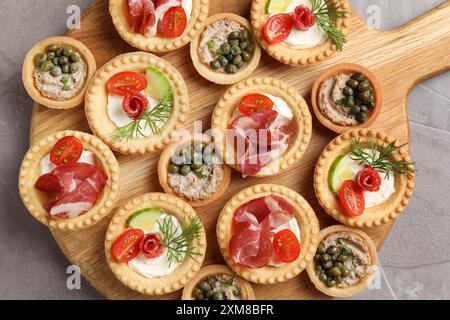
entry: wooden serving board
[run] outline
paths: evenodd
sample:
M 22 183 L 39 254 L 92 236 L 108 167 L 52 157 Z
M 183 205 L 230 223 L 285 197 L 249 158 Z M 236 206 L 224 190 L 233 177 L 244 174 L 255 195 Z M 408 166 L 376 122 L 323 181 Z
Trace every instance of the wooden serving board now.
M 311 66 L 295 67 L 284 65 L 263 54 L 260 64 L 254 75 L 276 77 L 286 81 L 298 89 L 308 102 L 313 82 L 322 70 L 339 62 L 347 61 L 361 64 L 371 69 L 378 77 L 381 83 L 384 97 L 384 103 L 381 114 L 373 126 L 395 136 L 402 142 L 409 142 L 409 132 L 406 102 L 408 93 L 416 83 L 450 69 L 450 0 L 435 9 L 394 31 L 379 31 L 370 29 L 355 13 L 352 18 L 348 41 L 343 53 L 335 54 L 332 58 Z M 260 183 L 275 183 L 289 187 L 300 193 L 314 208 L 322 229 L 336 222 L 325 213 L 318 203 L 313 190 L 313 170 L 317 159 L 324 146 L 336 135 L 324 127 L 313 117 L 313 133 L 311 142 L 304 156 L 296 167 L 282 175 L 269 178 L 250 178 L 244 179 L 234 172 L 231 183 L 225 194 L 212 204 L 197 210 L 207 230 L 208 248 L 204 264 L 224 263 L 216 242 L 215 228 L 218 216 L 225 203 L 235 194 L 246 187 Z M 150 299 L 154 298 L 177 299 L 181 297 L 181 291 L 160 297 L 146 297 L 125 287 L 115 277 L 106 263 L 104 252 L 104 235 L 113 212 L 96 225 L 85 230 L 73 232 L 52 231 L 55 239 L 71 263 L 78 265 L 85 279 L 103 295 L 112 299 Z M 108 10 L 108 0 L 98 0 L 83 14 L 81 29 L 68 32 L 68 36 L 74 37 L 87 45 L 95 56 L 98 67 L 119 54 L 136 50 L 125 43 L 114 29 Z M 213 84 L 203 79 L 192 66 L 188 46 L 162 56 L 180 71 L 186 82 L 190 95 L 191 113 L 187 124 L 192 130 L 194 120 L 202 120 L 204 129 L 209 128 L 212 111 L 216 102 L 228 87 Z M 160 153 L 142 156 L 127 156 L 116 154 L 121 167 L 121 195 L 118 206 L 132 197 L 148 192 L 162 192 L 157 175 L 157 164 Z M 30 136 L 32 142 L 57 130 L 72 129 L 90 132 L 83 108 L 61 111 L 48 109 L 39 105 L 34 105 Z M 326 297 L 313 287 L 305 270 L 299 276 L 284 283 L 275 285 L 254 285 L 256 299 L 314 299 Z M 232 12 L 248 18 L 251 0 L 236 0 L 232 1 L 210 0 L 210 15 L 222 12 Z M 381 227 L 367 230 L 379 249 L 392 227 L 390 223 Z

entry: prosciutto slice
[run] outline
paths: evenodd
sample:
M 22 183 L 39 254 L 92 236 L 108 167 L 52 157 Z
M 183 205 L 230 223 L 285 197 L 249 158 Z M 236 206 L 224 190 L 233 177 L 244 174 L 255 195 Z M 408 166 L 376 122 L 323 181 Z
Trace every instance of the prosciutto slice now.
M 235 262 L 247 267 L 254 268 L 258 268 L 266 266 L 273 254 L 273 248 L 272 241 L 275 229 L 291 220 L 293 216 L 292 207 L 283 199 L 273 195 L 252 200 L 243 205 L 236 210 L 233 219 L 233 236 L 230 240 L 229 244 L 230 254 Z
M 130 15 L 130 25 L 132 32 L 139 33 L 141 30 L 142 23 L 143 19 L 144 9 L 143 1 L 141 0 L 128 0 L 128 11 Z

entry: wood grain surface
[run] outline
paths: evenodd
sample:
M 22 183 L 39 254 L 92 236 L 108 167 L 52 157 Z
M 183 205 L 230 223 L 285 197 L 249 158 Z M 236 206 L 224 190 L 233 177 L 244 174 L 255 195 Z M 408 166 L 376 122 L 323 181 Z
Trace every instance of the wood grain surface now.
M 321 71 L 336 63 L 346 61 L 361 64 L 371 69 L 380 80 L 383 92 L 384 102 L 381 113 L 372 127 L 386 132 L 404 142 L 410 141 L 406 103 L 408 93 L 416 83 L 450 69 L 450 34 L 447 29 L 450 18 L 450 0 L 442 5 L 396 30 L 386 32 L 370 29 L 355 13 L 352 17 L 348 42 L 342 53 L 338 53 L 329 59 L 311 66 L 295 67 L 284 65 L 263 54 L 260 64 L 253 75 L 277 77 L 288 82 L 299 90 L 308 102 L 312 84 Z M 311 142 L 304 156 L 296 167 L 282 175 L 269 178 L 242 178 L 234 171 L 230 186 L 222 197 L 206 207 L 196 209 L 206 227 L 208 246 L 205 265 L 223 262 L 216 240 L 215 229 L 218 215 L 228 199 L 245 187 L 259 183 L 275 183 L 289 187 L 300 193 L 314 208 L 323 228 L 336 223 L 319 205 L 313 191 L 313 171 L 316 160 L 323 148 L 336 134 L 325 128 L 313 117 L 313 133 Z M 85 279 L 108 299 L 151 299 L 155 298 L 176 299 L 181 296 L 181 291 L 160 297 L 143 296 L 123 286 L 113 275 L 106 262 L 104 252 L 104 237 L 112 214 L 93 227 L 78 232 L 63 232 L 53 231 L 53 236 L 71 263 L 78 265 Z M 125 43 L 116 32 L 108 12 L 108 0 L 97 0 L 83 15 L 81 29 L 71 31 L 66 34 L 84 42 L 95 55 L 98 67 L 119 54 L 136 50 Z M 192 129 L 194 120 L 202 120 L 204 130 L 209 128 L 212 111 L 217 100 L 228 87 L 213 84 L 203 79 L 196 71 L 191 63 L 188 46 L 161 56 L 179 69 L 187 84 L 190 97 L 191 111 L 188 126 Z M 157 177 L 157 164 L 160 153 L 142 156 L 130 156 L 116 155 L 122 169 L 120 205 L 132 197 L 147 192 L 162 190 Z M 66 111 L 52 110 L 35 104 L 33 111 L 30 140 L 34 141 L 52 132 L 65 129 L 72 129 L 90 132 L 82 107 Z M 256 299 L 320 299 L 326 297 L 314 288 L 305 271 L 299 276 L 284 283 L 275 285 L 254 285 Z M 248 18 L 251 0 L 220 1 L 210 0 L 210 15 L 222 12 L 233 12 Z M 367 231 L 379 249 L 392 227 L 392 223 Z

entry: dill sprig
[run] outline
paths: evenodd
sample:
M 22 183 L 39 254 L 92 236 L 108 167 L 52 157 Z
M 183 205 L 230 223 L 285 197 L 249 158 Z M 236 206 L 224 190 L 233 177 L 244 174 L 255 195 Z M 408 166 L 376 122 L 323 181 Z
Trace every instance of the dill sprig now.
M 159 133 L 162 126 L 160 123 L 165 123 L 169 118 L 172 111 L 172 104 L 169 102 L 163 101 L 153 108 L 152 110 L 144 112 L 142 116 L 138 119 L 133 121 L 126 125 L 118 128 L 112 133 L 111 138 L 114 141 L 118 141 L 126 139 L 145 137 L 145 130 L 149 127 L 153 135 Z
M 384 173 L 386 178 L 389 178 L 391 174 L 404 175 L 411 176 L 415 171 L 415 163 L 402 160 L 395 160 L 393 157 L 393 153 L 397 151 L 401 148 L 406 145 L 406 143 L 396 147 L 396 141 L 391 142 L 386 146 L 380 143 L 376 143 L 371 135 L 370 138 L 370 152 L 365 151 L 360 142 L 360 139 L 353 139 L 352 144 L 351 159 L 359 162 L 360 165 L 368 165 L 380 172 Z
M 198 238 L 202 229 L 202 225 L 199 218 L 196 216 L 188 226 L 185 222 L 181 227 L 181 232 L 179 232 L 178 226 L 175 227 L 170 216 L 166 216 L 162 223 L 158 222 L 159 228 L 162 235 L 161 240 L 162 245 L 167 249 L 167 257 L 169 268 L 174 260 L 180 263 L 183 261 L 186 256 L 191 258 L 199 254 L 192 246 L 192 241 L 197 238 Z M 182 226 L 186 224 L 186 227 Z
M 330 40 L 335 44 L 338 51 L 342 51 L 343 46 L 346 42 L 345 35 L 336 27 L 336 23 L 337 19 L 341 18 L 350 13 L 350 12 L 342 10 L 342 5 L 339 1 L 333 0 L 311 0 L 311 9 L 316 19 L 317 26 L 324 31 L 327 35 Z

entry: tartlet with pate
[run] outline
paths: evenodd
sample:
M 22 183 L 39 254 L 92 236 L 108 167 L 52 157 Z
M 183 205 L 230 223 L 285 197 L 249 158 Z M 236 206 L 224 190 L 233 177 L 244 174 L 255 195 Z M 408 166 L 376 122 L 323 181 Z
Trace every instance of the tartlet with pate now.
M 193 64 L 196 69 L 205 79 L 218 84 L 232 84 L 248 77 L 258 66 L 261 54 L 261 50 L 251 29 L 249 21 L 242 17 L 231 13 L 221 13 L 209 17 L 197 36 L 192 41 L 190 47 L 190 53 Z
M 251 285 L 243 279 L 237 276 L 225 265 L 209 265 L 202 268 L 187 285 L 183 288 L 182 300 L 254 300 L 255 296 Z
M 131 45 L 143 51 L 152 52 L 169 52 L 187 45 L 203 26 L 208 15 L 209 5 L 209 0 L 109 0 L 109 11 L 114 25 L 117 31 L 122 38 Z
M 131 289 L 147 295 L 161 295 L 176 291 L 184 287 L 200 269 L 204 259 L 206 250 L 206 238 L 203 225 L 195 211 L 186 203 L 175 196 L 159 193 L 149 193 L 134 198 L 122 207 L 118 209 L 111 221 L 106 234 L 105 251 L 108 264 L 118 280 Z
M 328 214 L 337 220 L 347 225 L 361 228 L 378 226 L 396 218 L 404 209 L 412 196 L 414 187 L 414 165 L 405 146 L 400 144 L 393 138 L 384 133 L 366 129 L 357 129 L 343 133 L 326 146 L 317 162 L 314 177 L 314 189 L 319 202 Z
M 63 230 L 81 229 L 93 225 L 98 222 L 110 212 L 118 198 L 119 188 L 119 166 L 114 155 L 108 147 L 95 136 L 82 132 L 66 130 L 54 133 L 31 145 L 22 162 L 19 175 L 19 192 L 24 204 L 30 213 L 40 222 L 52 228 Z
M 348 31 L 350 19 L 348 0 L 252 0 L 251 15 L 252 26 L 259 42 L 264 50 L 275 59 L 283 63 L 293 65 L 306 65 L 321 61 L 329 57 L 336 51 L 341 51 L 346 41 L 345 36 Z
M 166 61 L 151 54 L 140 52 L 119 55 L 107 63 L 97 71 L 87 91 L 85 105 L 86 116 L 90 127 L 95 134 L 113 149 L 124 154 L 140 154 L 149 153 L 161 149 L 171 141 L 171 137 L 177 129 L 181 129 L 189 111 L 189 98 L 186 86 L 182 77 L 178 71 Z
M 307 265 L 307 272 L 312 282 L 318 290 L 330 296 L 337 297 L 349 297 L 357 294 L 365 289 L 376 272 L 377 264 L 377 253 L 375 245 L 369 236 L 361 230 L 341 225 L 335 225 L 321 230 L 319 243 L 314 261 Z
M 24 60 L 22 71 L 22 77 L 24 85 L 28 93 L 35 102 L 52 109 L 67 109 L 77 107 L 83 103 L 87 87 L 97 68 L 95 58 L 89 49 L 81 42 L 72 38 L 71 37 L 53 37 L 45 39 L 34 46 L 28 53 Z
M 267 184 L 260 184 L 243 190 L 233 197 L 224 207 L 219 217 L 216 231 L 220 250 L 228 266 L 239 276 L 254 283 L 271 284 L 282 282 L 290 279 L 296 276 L 305 269 L 307 264 L 312 261 L 317 247 L 320 228 L 319 223 L 314 211 L 305 199 L 291 189 L 279 185 Z
M 280 80 L 268 77 L 258 77 L 244 80 L 236 84 L 223 94 L 213 111 L 212 122 L 213 135 L 216 145 L 222 152 L 224 160 L 233 168 L 242 173 L 243 177 L 252 176 L 262 177 L 274 175 L 289 169 L 302 157 L 311 139 L 312 127 L 311 115 L 304 99 L 296 90 Z
M 189 204 L 194 207 L 203 206 L 215 200 L 222 195 L 228 186 L 230 181 L 231 171 L 230 167 L 224 164 L 219 154 L 216 154 L 214 145 L 209 137 L 202 135 L 182 139 L 171 144 L 162 153 L 158 165 L 158 174 L 160 183 L 166 193 L 173 194 L 182 198 Z

